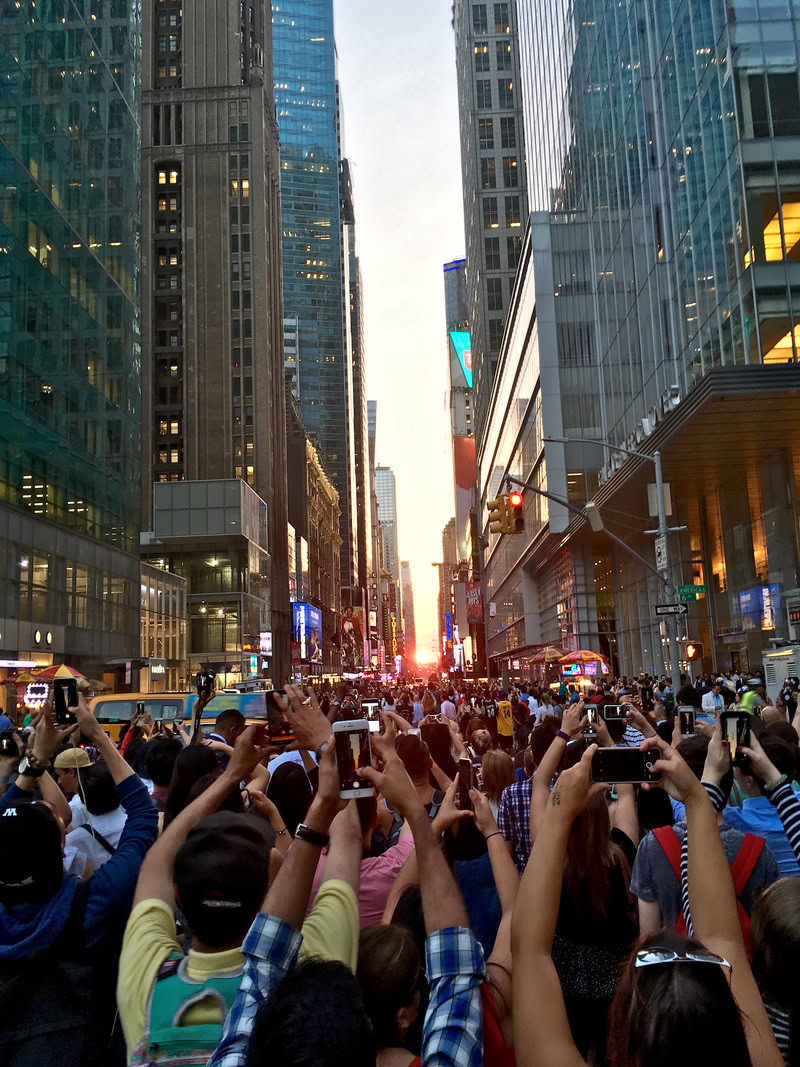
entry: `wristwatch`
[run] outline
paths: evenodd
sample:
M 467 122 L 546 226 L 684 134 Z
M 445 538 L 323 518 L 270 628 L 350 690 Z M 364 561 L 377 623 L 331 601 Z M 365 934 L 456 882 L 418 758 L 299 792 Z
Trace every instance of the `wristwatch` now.
M 19 763 L 18 774 L 28 777 L 35 778 L 41 777 L 45 772 L 47 768 L 45 764 L 41 764 L 33 757 L 29 757 L 25 756 Z
M 299 840 L 306 841 L 321 848 L 325 848 L 329 845 L 330 839 L 329 835 L 314 830 L 300 822 L 295 832 L 295 840 Z

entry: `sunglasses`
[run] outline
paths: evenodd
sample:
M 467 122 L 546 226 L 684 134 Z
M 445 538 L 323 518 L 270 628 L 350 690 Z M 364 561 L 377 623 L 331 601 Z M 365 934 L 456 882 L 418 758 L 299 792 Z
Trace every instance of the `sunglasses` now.
M 731 964 L 723 958 L 709 951 L 697 950 L 686 950 L 680 951 L 655 948 L 642 950 L 636 953 L 635 968 L 659 965 L 690 962 L 694 963 L 711 964 L 731 969 Z

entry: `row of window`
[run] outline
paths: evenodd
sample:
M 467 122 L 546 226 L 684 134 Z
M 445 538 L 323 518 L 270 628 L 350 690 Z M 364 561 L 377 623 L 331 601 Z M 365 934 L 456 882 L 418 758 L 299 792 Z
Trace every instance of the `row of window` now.
M 519 184 L 518 160 L 515 156 L 502 158 L 503 188 L 517 188 Z M 485 157 L 480 159 L 481 169 L 481 188 L 486 190 L 497 188 L 496 177 L 496 160 L 492 157 Z
M 164 104 L 152 106 L 152 142 L 154 146 L 169 145 L 181 145 L 183 141 L 182 104 Z
M 489 5 L 485 3 L 472 4 L 472 16 L 473 34 L 487 34 L 489 30 Z M 510 33 L 510 15 L 508 2 L 493 3 L 494 27 L 494 33 Z
M 181 29 L 182 13 L 180 0 L 159 0 L 160 4 L 164 3 L 164 9 L 157 16 L 157 25 L 154 32 L 155 74 L 155 84 L 157 88 L 162 87 L 179 88 L 182 83 L 182 68 L 181 63 L 182 37 Z M 154 144 L 182 143 L 180 140 L 154 140 Z
M 497 71 L 510 71 L 512 67 L 512 46 L 510 40 L 497 40 L 495 44 L 495 63 Z M 474 44 L 475 69 L 478 73 L 491 71 L 489 41 L 479 41 Z
M 479 145 L 480 150 L 491 150 L 495 149 L 494 120 L 490 118 L 478 119 Z M 500 118 L 501 148 L 516 148 L 517 144 L 515 118 L 512 116 Z
M 481 110 L 493 110 L 492 79 L 477 79 L 475 83 L 477 108 Z M 497 80 L 498 94 L 498 109 L 514 109 L 513 80 L 506 78 L 501 78 Z
M 515 228 L 521 226 L 520 195 L 504 196 L 505 220 L 505 228 Z M 483 229 L 499 229 L 498 197 L 484 197 L 482 202 L 483 222 Z
M 502 270 L 500 239 L 499 237 L 488 236 L 484 238 L 485 270 Z M 510 235 L 506 239 L 507 263 L 508 269 L 515 271 L 518 265 L 521 252 L 521 236 Z
M 179 290 L 182 286 L 182 246 L 180 242 L 181 224 L 180 212 L 182 175 L 180 165 L 162 163 L 155 168 L 155 186 L 158 214 L 172 217 L 157 219 L 157 234 L 173 234 L 173 242 L 166 243 L 157 239 L 154 246 L 154 256 L 157 264 L 156 285 L 153 308 L 154 320 L 154 339 L 157 347 L 175 349 L 168 355 L 157 357 L 153 386 L 153 398 L 155 407 L 178 409 L 171 412 L 158 411 L 156 440 L 153 445 L 158 466 L 174 468 L 156 473 L 158 481 L 175 481 L 184 479 L 182 438 L 183 371 L 182 358 L 183 336 L 182 328 L 183 306 L 181 297 L 158 295 L 163 289 Z M 160 105 L 153 108 L 153 139 L 155 144 L 168 142 L 180 132 L 182 140 L 182 117 L 179 105 Z M 162 441 L 166 437 L 179 439 L 169 443 Z M 173 17 L 168 11 L 164 17 Z

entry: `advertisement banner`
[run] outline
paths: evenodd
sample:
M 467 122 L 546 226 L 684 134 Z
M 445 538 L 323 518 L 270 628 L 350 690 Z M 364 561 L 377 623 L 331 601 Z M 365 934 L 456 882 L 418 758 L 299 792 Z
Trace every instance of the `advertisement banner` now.
M 342 618 L 341 635 L 343 666 L 344 670 L 353 670 L 360 669 L 365 666 L 364 649 L 364 612 L 362 607 L 346 607 Z
M 483 622 L 483 605 L 481 588 L 480 583 L 472 582 L 468 582 L 466 585 L 467 620 L 469 624 L 478 624 Z
M 296 649 L 300 663 L 322 663 L 322 617 L 320 609 L 306 603 L 295 602 L 292 606 L 293 612 L 293 654 Z

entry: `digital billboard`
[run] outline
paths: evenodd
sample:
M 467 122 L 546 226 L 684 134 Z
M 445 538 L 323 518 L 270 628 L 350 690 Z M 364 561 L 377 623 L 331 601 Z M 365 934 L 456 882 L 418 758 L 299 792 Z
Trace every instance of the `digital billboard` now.
M 471 336 L 469 331 L 458 331 L 454 330 L 450 332 L 450 340 L 464 375 L 467 388 L 471 389 L 473 386 L 473 370 L 471 346 Z
M 363 608 L 347 606 L 342 617 L 341 636 L 341 642 L 344 669 L 357 670 L 365 667 L 364 630 L 365 618 Z
M 293 644 L 299 651 L 299 658 L 301 662 L 314 663 L 322 663 L 322 618 L 320 609 L 306 603 L 296 602 L 292 604 L 293 614 Z

